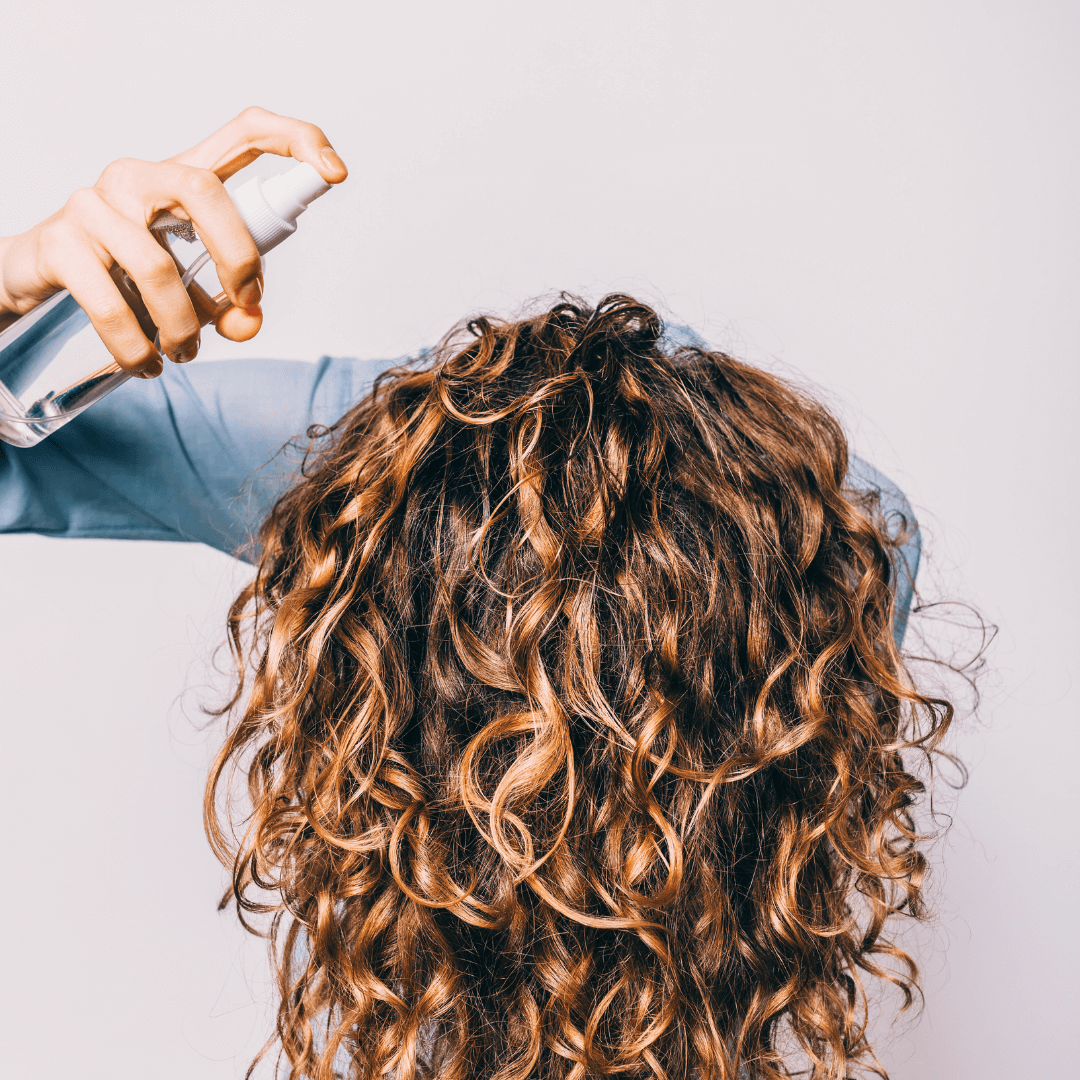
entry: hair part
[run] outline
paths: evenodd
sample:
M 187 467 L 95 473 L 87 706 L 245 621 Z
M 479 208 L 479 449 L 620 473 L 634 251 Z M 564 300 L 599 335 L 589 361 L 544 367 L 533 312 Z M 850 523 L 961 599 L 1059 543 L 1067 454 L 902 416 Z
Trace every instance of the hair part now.
M 791 1039 L 807 1076 L 840 1080 L 858 1066 L 884 1075 L 867 1040 L 866 978 L 887 980 L 911 1003 L 918 968 L 885 932 L 896 913 L 919 918 L 925 863 L 911 809 L 924 787 L 903 759 L 911 749 L 931 754 L 953 715 L 950 704 L 917 691 L 892 636 L 897 545 L 872 498 L 847 487 L 848 451 L 841 428 L 824 408 L 780 379 L 704 347 L 668 348 L 657 313 L 626 295 L 610 295 L 594 308 L 572 297 L 521 321 L 474 318 L 419 361 L 385 372 L 350 414 L 313 439 L 301 480 L 279 500 L 261 531 L 258 571 L 229 614 L 238 674 L 234 719 L 207 786 L 206 823 L 241 914 L 270 913 L 280 997 L 276 1036 L 294 1077 L 438 1077 L 444 1080 L 577 1080 L 600 1076 L 762 1080 L 792 1075 Z M 229 777 L 247 776 L 242 798 Z

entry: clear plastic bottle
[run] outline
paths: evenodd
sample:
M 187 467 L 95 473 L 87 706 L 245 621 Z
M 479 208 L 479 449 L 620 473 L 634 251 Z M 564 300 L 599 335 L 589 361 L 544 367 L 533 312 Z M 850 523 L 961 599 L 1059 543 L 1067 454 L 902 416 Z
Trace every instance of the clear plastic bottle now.
M 18 447 L 33 446 L 131 377 L 114 361 L 84 312 L 66 289 L 48 299 L 0 332 L 0 440 Z M 252 179 L 231 195 L 262 256 L 295 231 L 297 216 L 331 186 L 306 162 L 268 180 Z M 164 212 L 151 223 L 151 232 L 173 257 L 203 327 L 229 307 L 207 250 L 190 224 Z M 132 279 L 117 264 L 109 271 L 144 332 L 157 346 L 158 332 Z

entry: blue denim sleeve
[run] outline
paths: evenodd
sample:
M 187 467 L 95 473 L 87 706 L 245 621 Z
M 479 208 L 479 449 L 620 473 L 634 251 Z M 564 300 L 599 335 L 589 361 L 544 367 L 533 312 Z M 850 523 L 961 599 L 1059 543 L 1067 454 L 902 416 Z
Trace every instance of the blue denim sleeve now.
M 32 449 L 0 449 L 0 532 L 34 532 L 50 536 L 199 541 L 231 554 L 240 554 L 274 502 L 297 473 L 300 455 L 284 445 L 314 424 L 332 424 L 358 400 L 387 361 L 362 361 L 327 357 L 315 364 L 289 361 L 214 361 L 184 365 L 166 364 L 162 376 L 153 381 L 131 380 Z

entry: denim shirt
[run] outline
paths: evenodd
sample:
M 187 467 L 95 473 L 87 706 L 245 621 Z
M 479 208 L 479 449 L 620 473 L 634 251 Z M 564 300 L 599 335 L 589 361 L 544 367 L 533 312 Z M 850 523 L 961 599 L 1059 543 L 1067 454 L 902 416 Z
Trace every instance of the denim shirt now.
M 253 558 L 251 541 L 273 504 L 296 476 L 303 451 L 287 444 L 314 424 L 332 424 L 362 398 L 377 373 L 394 362 L 325 357 L 316 363 L 289 361 L 215 361 L 181 365 L 166 362 L 163 374 L 153 381 L 131 380 L 32 449 L 0 448 L 0 532 L 28 532 L 51 536 L 200 542 L 241 558 Z M 893 536 L 915 524 L 911 508 L 897 487 L 866 462 L 852 456 L 848 479 L 858 489 L 877 491 Z M 915 528 L 900 550 L 895 566 L 896 614 L 894 632 L 898 643 L 903 639 L 920 553 L 919 531 Z

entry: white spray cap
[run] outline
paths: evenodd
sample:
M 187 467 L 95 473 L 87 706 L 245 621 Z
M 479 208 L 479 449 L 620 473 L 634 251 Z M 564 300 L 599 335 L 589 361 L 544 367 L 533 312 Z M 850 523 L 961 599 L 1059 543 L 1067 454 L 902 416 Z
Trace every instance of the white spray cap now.
M 310 164 L 302 163 L 281 174 L 266 180 L 256 177 L 241 186 L 231 196 L 261 255 L 265 254 L 295 231 L 297 218 L 313 200 L 328 191 L 331 187 Z

